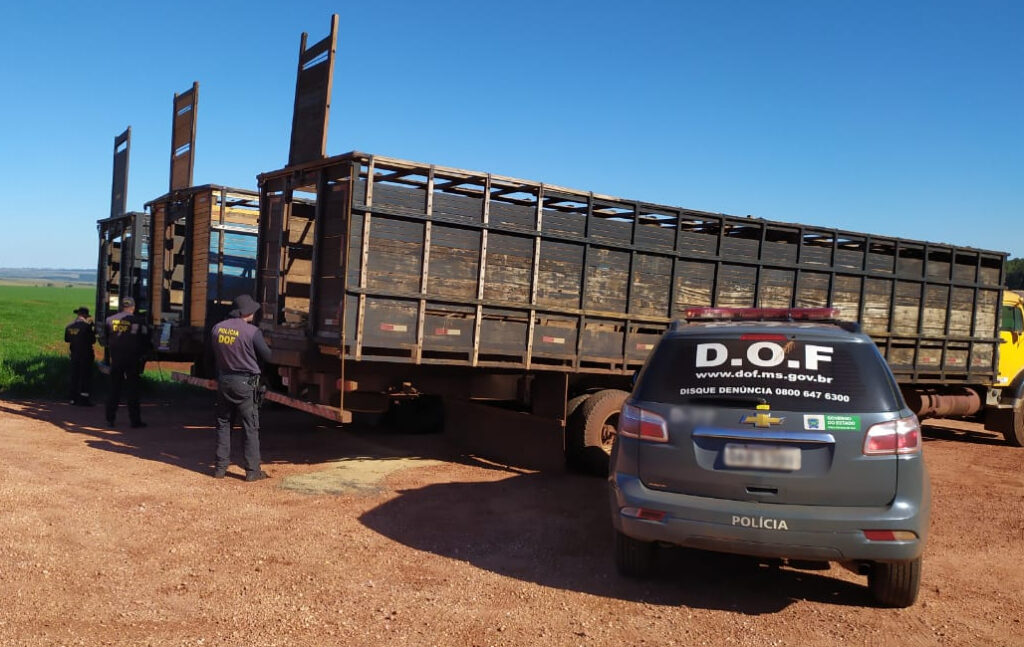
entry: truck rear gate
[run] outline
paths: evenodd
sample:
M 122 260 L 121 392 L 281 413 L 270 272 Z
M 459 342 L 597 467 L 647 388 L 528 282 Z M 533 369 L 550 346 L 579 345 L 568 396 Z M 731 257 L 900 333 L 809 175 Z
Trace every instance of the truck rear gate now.
M 150 221 L 146 213 L 126 212 L 131 131 L 130 127 L 114 139 L 113 168 L 110 217 L 97 221 L 99 240 L 95 321 L 103 322 L 108 315 L 118 312 L 121 298 L 129 296 L 136 300 L 137 307 L 143 310 L 148 309 L 149 297 L 149 280 L 148 261 L 150 249 Z M 98 326 L 97 333 L 102 337 L 105 333 L 103 326 Z
M 148 264 L 150 248 L 150 222 L 146 213 L 128 212 L 122 215 L 97 221 L 100 245 L 99 245 L 98 282 L 95 316 L 96 321 L 103 321 L 108 316 L 119 311 L 120 298 L 129 296 L 135 299 L 138 309 L 148 310 L 149 298 L 149 273 Z
M 212 184 L 193 186 L 199 83 L 194 83 L 188 91 L 174 94 L 168 193 L 146 203 L 152 238 L 149 281 L 151 286 L 151 321 L 158 332 L 157 349 L 164 356 L 202 362 L 205 331 L 228 314 L 232 299 L 242 293 L 252 294 L 255 289 L 255 264 L 259 214 L 258 192 Z

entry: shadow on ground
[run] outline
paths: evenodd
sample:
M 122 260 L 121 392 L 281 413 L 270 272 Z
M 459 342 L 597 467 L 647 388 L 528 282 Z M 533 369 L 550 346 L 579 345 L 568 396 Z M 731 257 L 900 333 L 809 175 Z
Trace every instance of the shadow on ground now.
M 115 427 L 107 427 L 102 401 L 91 407 L 79 407 L 53 401 L 0 399 L 0 411 L 50 423 L 68 432 L 85 436 L 88 447 L 164 463 L 203 474 L 211 474 L 215 447 L 214 393 L 176 393 L 174 399 L 142 401 L 142 417 L 149 426 L 138 429 L 130 428 L 124 404 L 119 408 Z M 317 465 L 357 459 L 385 460 L 423 458 L 466 463 L 500 469 L 454 451 L 440 435 L 404 435 L 365 426 L 348 427 L 343 430 L 333 423 L 283 407 L 267 406 L 261 413 L 261 450 L 264 467 L 278 465 Z M 242 455 L 242 431 L 236 427 L 232 435 L 234 464 L 238 465 Z
M 411 548 L 462 561 L 498 574 L 559 589 L 572 590 L 599 596 L 663 605 L 728 610 L 753 615 L 777 612 L 802 599 L 840 605 L 871 605 L 866 587 L 822 574 L 763 564 L 751 558 L 673 548 L 660 548 L 654 577 L 640 582 L 619 577 L 613 564 L 613 538 L 607 501 L 607 483 L 602 480 L 574 475 L 518 474 L 495 482 L 440 483 L 404 492 L 359 517 L 366 526 Z
M 444 435 L 406 435 L 363 427 L 345 429 L 289 409 L 269 408 L 262 415 L 262 446 L 265 465 L 328 465 L 335 470 L 345 462 L 421 458 L 463 463 L 500 472 L 508 477 L 480 482 L 435 483 L 418 489 L 401 490 L 359 518 L 366 527 L 409 547 L 465 562 L 497 574 L 560 589 L 653 604 L 727 610 L 753 615 L 777 612 L 803 599 L 838 605 L 870 605 L 866 587 L 824 574 L 763 564 L 754 559 L 679 549 L 661 549 L 655 577 L 644 581 L 625 580 L 616 573 L 612 559 L 613 545 L 605 480 L 572 475 L 532 472 L 485 462 L 454 449 Z M 150 425 L 142 429 L 130 429 L 122 409 L 117 427 L 106 429 L 102 405 L 86 409 L 56 402 L 0 400 L 0 411 L 53 424 L 67 432 L 84 436 L 89 447 L 163 463 L 202 474 L 210 474 L 214 442 L 212 393 L 143 402 L 143 417 Z M 240 445 L 241 433 L 235 432 L 233 440 Z M 232 456 L 241 457 L 240 446 Z
M 926 442 L 939 440 L 944 441 L 966 442 L 983 445 L 1007 445 L 1004 436 L 1000 433 L 985 430 L 980 424 L 971 424 L 958 421 L 935 419 L 927 419 L 921 422 L 922 435 Z

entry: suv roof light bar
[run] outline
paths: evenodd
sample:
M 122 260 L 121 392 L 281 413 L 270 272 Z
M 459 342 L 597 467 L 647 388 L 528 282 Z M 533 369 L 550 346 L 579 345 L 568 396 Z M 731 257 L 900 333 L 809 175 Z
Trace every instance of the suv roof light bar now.
M 686 309 L 684 313 L 685 320 L 689 322 L 696 321 L 813 321 L 834 323 L 838 322 L 839 309 L 826 307 L 810 308 L 742 308 L 720 307 L 698 307 Z

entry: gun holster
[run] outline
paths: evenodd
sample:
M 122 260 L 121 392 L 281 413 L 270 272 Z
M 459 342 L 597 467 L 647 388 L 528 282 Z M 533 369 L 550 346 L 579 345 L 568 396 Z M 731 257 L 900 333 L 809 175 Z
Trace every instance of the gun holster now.
M 261 380 L 260 376 L 257 375 L 250 378 L 249 382 L 253 389 L 253 396 L 255 404 L 257 408 L 261 407 L 263 403 L 267 389 L 267 387 Z

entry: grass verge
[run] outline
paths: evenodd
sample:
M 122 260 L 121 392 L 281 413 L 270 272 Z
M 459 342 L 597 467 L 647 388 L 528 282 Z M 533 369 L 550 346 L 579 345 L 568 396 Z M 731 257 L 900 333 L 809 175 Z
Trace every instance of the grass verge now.
M 0 395 L 9 396 L 65 399 L 68 389 L 69 361 L 67 345 L 64 341 L 64 327 L 75 318 L 73 310 L 84 305 L 92 310 L 95 299 L 95 287 L 53 287 L 0 285 Z M 152 360 L 147 365 L 142 384 L 143 393 L 193 391 L 195 387 L 172 382 L 169 369 Z M 94 393 L 100 398 L 105 391 L 106 379 L 98 371 L 94 375 Z M 97 345 L 96 354 L 100 359 L 104 350 Z

